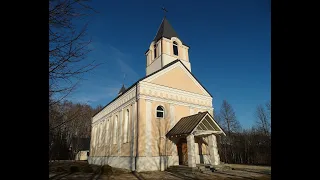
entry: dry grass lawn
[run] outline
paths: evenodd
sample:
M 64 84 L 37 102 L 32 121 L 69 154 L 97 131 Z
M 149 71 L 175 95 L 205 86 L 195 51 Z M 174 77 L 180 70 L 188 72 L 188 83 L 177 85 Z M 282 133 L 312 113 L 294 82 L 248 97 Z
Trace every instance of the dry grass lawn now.
M 271 179 L 271 167 L 265 166 L 253 166 L 249 165 L 229 164 L 224 165 L 232 168 L 225 170 L 219 170 L 215 172 L 202 173 L 198 172 L 194 173 L 185 173 L 181 172 L 173 173 L 165 171 L 157 171 L 147 172 L 133 173 L 127 170 L 117 168 L 113 168 L 109 166 L 105 166 L 102 168 L 96 165 L 90 165 L 86 162 L 77 161 L 69 162 L 54 162 L 49 165 L 49 179 L 52 180 L 60 179 L 63 180 L 92 180 L 96 179 L 103 180 L 129 180 L 133 179 L 144 180 L 212 180 L 230 180 L 249 179 L 266 180 Z

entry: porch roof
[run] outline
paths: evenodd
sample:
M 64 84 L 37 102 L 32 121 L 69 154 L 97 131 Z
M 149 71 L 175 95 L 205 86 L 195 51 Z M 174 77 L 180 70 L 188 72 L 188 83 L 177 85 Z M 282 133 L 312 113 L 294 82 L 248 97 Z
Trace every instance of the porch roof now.
M 187 135 L 192 133 L 196 131 L 197 132 L 217 132 L 225 134 L 218 124 L 216 123 L 211 115 L 208 111 L 204 111 L 206 112 L 200 112 L 197 114 L 192 115 L 181 118 L 176 124 L 166 135 L 168 137 L 179 135 Z

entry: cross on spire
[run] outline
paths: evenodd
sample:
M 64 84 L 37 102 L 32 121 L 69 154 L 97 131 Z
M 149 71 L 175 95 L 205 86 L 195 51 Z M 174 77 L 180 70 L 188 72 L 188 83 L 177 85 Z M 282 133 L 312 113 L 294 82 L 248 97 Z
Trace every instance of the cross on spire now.
M 166 12 L 167 12 L 169 11 L 164 8 L 166 7 L 162 7 L 162 9 L 164 13 L 164 17 L 166 17 Z

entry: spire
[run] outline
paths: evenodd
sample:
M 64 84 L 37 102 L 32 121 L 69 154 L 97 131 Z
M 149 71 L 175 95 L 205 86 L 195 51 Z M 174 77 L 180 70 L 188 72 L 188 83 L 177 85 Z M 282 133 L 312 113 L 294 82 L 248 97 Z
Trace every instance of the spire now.
M 124 83 L 118 93 L 118 95 L 121 95 L 126 89 L 124 85 Z
M 173 37 L 177 37 L 178 39 L 178 35 L 170 24 L 168 20 L 164 17 L 161 24 L 155 37 L 153 41 L 157 42 L 157 41 L 163 37 L 167 37 L 165 38 L 171 39 Z

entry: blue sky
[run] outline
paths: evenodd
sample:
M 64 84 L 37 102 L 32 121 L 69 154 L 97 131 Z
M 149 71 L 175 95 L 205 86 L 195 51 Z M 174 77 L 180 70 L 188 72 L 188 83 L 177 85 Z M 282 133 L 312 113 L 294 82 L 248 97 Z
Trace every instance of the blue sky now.
M 197 78 L 213 96 L 213 106 L 218 112 L 224 98 L 232 105 L 241 124 L 245 128 L 251 127 L 255 120 L 254 112 L 257 105 L 262 104 L 271 99 L 271 61 L 270 0 L 211 0 L 201 1 L 183 0 L 143 1 L 139 0 L 133 1 L 123 0 L 111 1 L 93 0 L 91 5 L 98 13 L 93 15 L 89 18 L 88 35 L 92 40 L 90 47 L 93 51 L 89 54 L 87 60 L 94 60 L 102 65 L 84 76 L 85 80 L 81 82 L 77 89 L 69 98 L 71 101 L 87 103 L 94 107 L 100 104 L 104 106 L 115 98 L 123 82 L 123 75 L 126 74 L 125 85 L 130 86 L 139 79 L 145 76 L 146 59 L 144 54 L 154 37 L 163 18 L 163 12 L 160 8 L 164 5 L 168 11 L 167 18 L 179 36 L 179 38 L 189 46 L 189 56 L 192 68 L 192 72 Z

